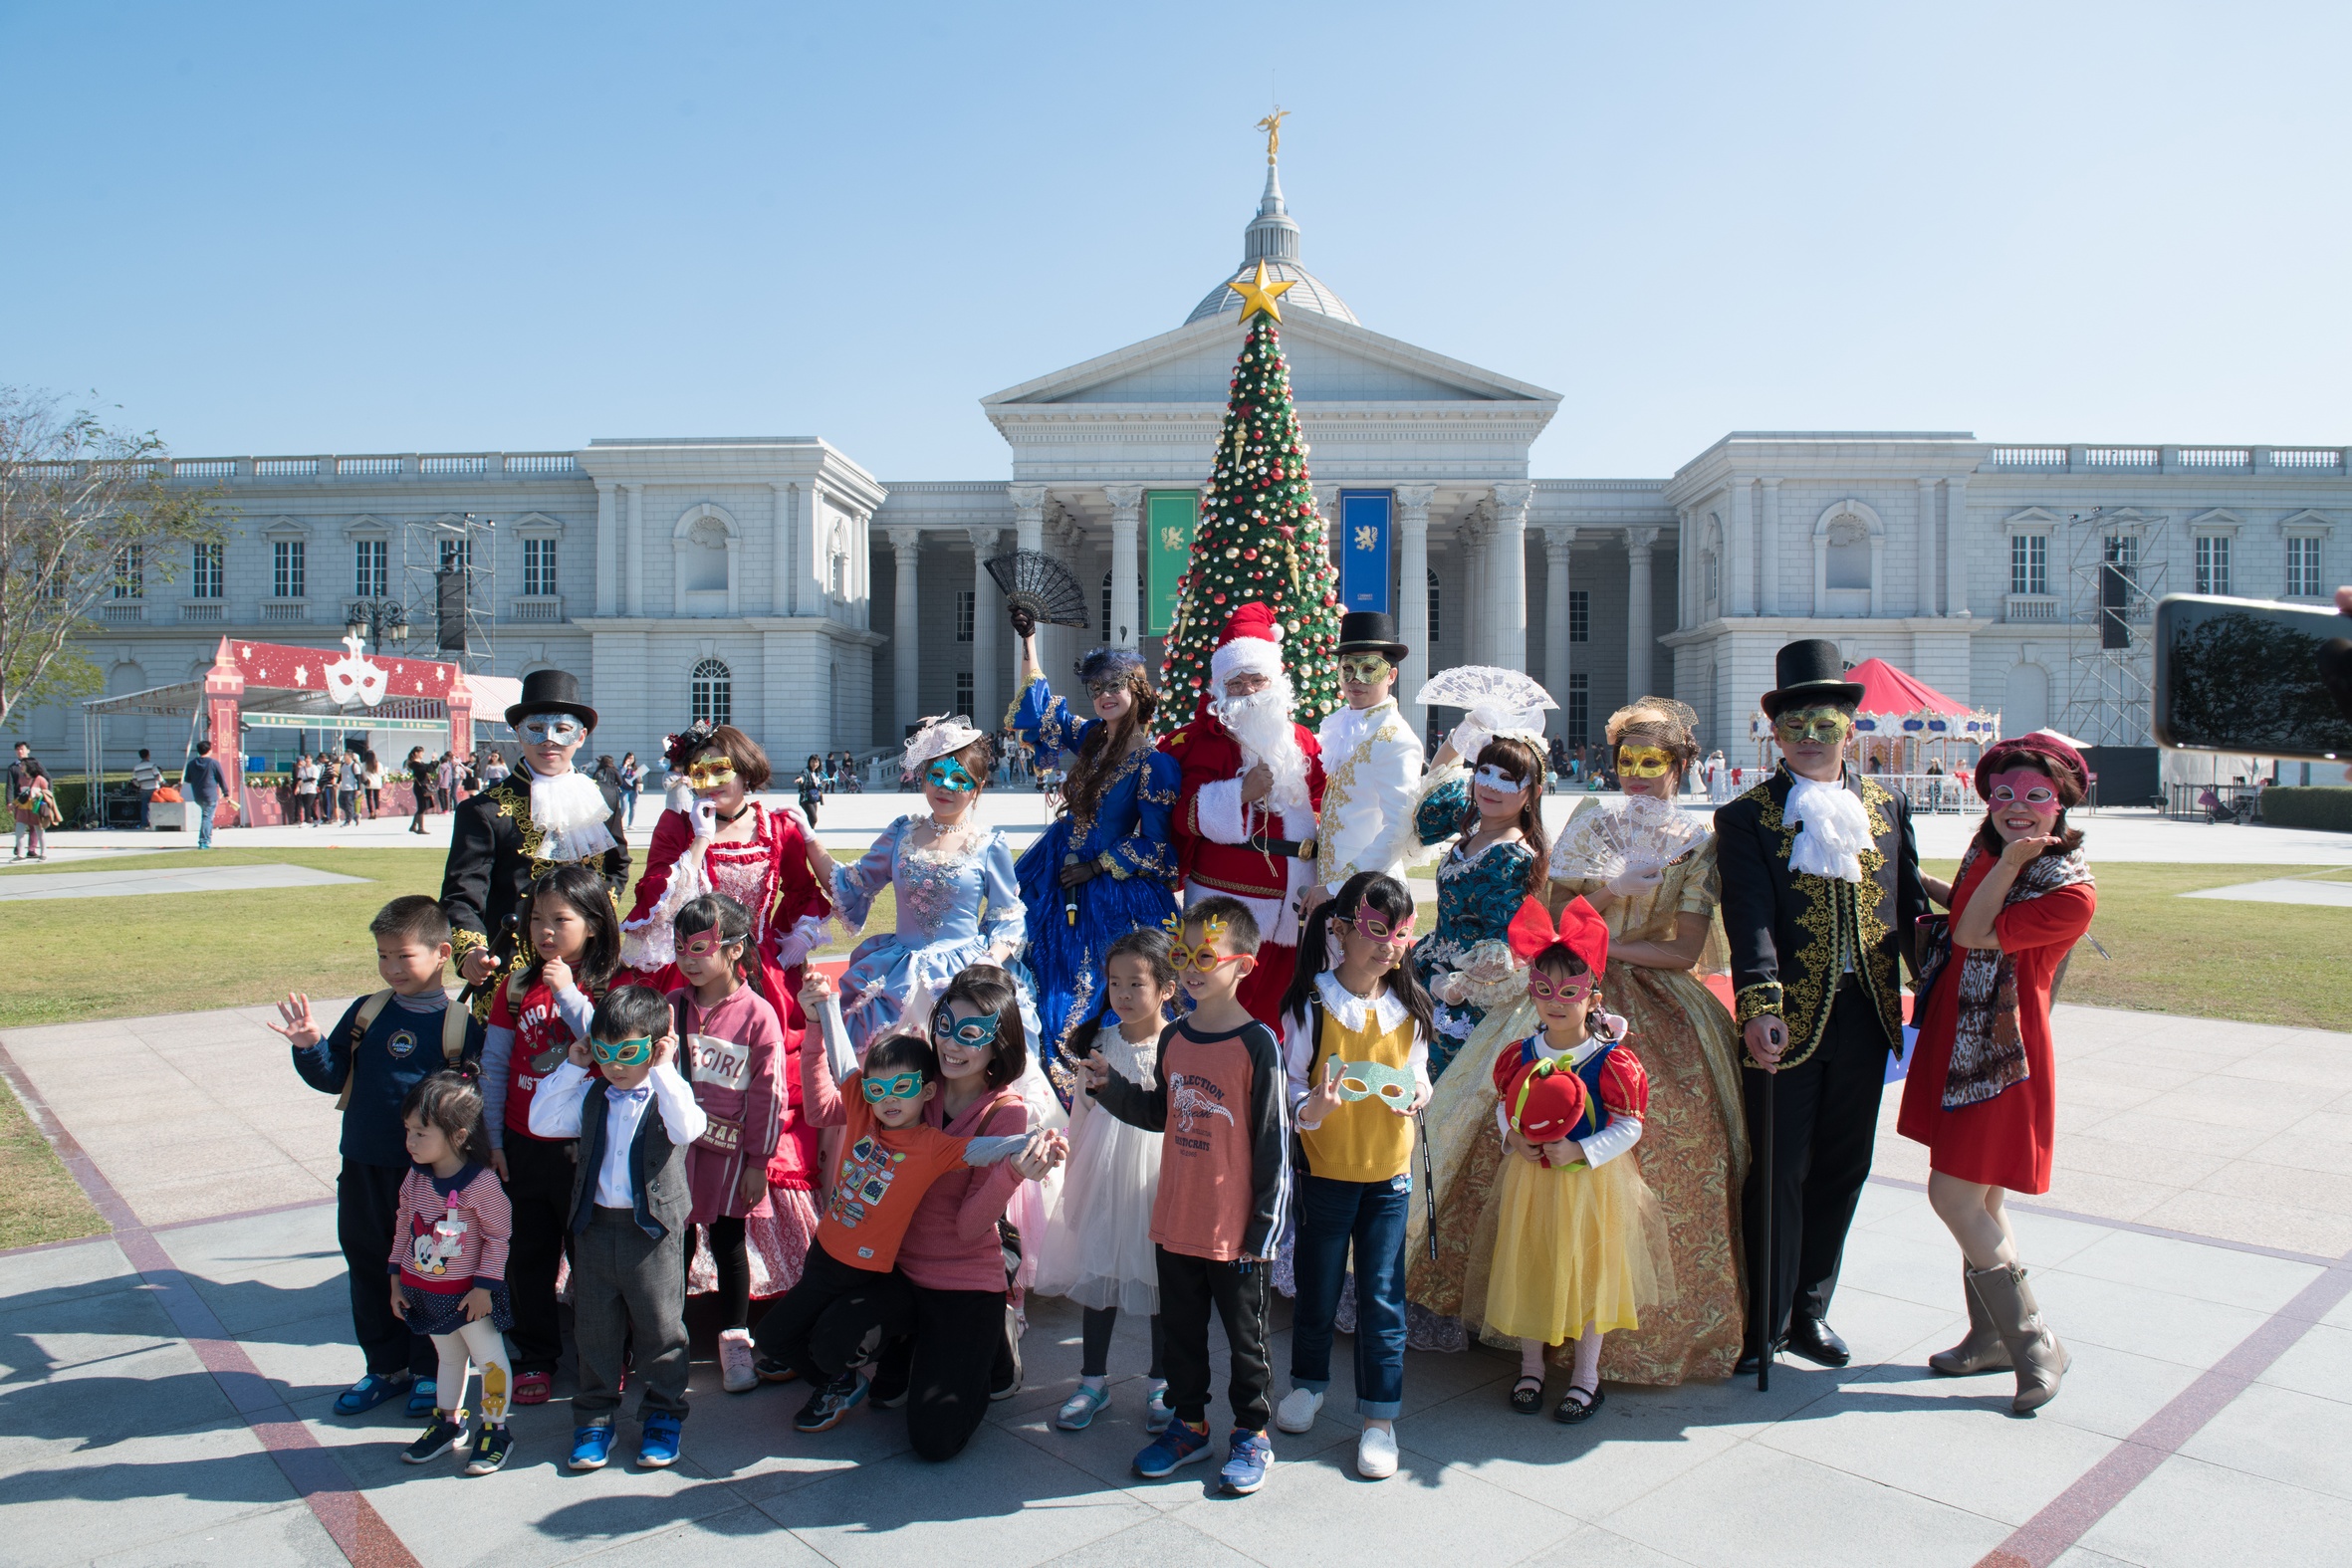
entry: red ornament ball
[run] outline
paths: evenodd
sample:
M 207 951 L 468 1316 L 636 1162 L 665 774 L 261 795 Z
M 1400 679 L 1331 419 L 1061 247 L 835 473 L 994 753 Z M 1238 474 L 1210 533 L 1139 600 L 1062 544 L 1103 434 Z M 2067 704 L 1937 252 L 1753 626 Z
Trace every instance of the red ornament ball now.
M 1222 604 L 1226 601 L 1226 595 L 1222 592 L 1216 592 L 1212 594 L 1213 603 Z

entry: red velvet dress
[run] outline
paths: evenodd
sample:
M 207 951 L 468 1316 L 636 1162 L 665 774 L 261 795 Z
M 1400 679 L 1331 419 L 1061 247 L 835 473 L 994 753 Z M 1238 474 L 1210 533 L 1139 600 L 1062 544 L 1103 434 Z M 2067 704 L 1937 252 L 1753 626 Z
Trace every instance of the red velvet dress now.
M 703 882 L 712 890 L 733 897 L 751 912 L 754 924 L 748 952 L 757 956 L 756 986 L 778 1013 L 786 1034 L 780 1060 L 791 1062 L 807 1023 L 797 999 L 805 969 L 777 965 L 779 945 L 804 915 L 829 916 L 832 905 L 808 868 L 805 835 L 796 817 L 755 802 L 756 824 L 752 838 L 738 843 L 715 843 L 706 851 Z M 672 893 L 673 872 L 692 841 L 691 822 L 676 810 L 664 810 L 655 828 L 632 911 L 624 922 L 623 960 L 628 966 L 614 984 L 643 984 L 665 995 L 687 984 L 676 967 L 669 917 L 684 900 Z M 786 1120 L 767 1173 L 773 1186 L 808 1192 L 818 1176 L 818 1135 L 800 1113 L 799 1074 L 786 1071 Z
M 1950 1176 L 2030 1196 L 2049 1190 L 2054 1145 L 2055 1083 L 2049 1012 L 2052 981 L 2058 966 L 2088 929 L 2096 908 L 2094 887 L 2084 882 L 2003 909 L 1995 919 L 1993 933 L 2015 967 L 2019 1033 L 2024 1045 L 2029 1076 L 1990 1100 L 1948 1111 L 1942 1102 L 1955 1035 L 1962 954 L 1957 949 L 1914 1013 L 1919 1035 L 1901 1101 L 1897 1131 L 1929 1147 L 1931 1168 Z M 1952 916 L 1955 921 L 1996 861 L 1982 854 L 1953 892 Z

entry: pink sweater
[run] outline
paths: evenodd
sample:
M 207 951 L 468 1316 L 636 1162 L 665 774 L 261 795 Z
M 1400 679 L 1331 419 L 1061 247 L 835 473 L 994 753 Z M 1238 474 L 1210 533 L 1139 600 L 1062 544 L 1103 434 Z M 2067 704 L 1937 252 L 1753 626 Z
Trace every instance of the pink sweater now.
M 996 1229 L 1022 1179 L 1009 1160 L 988 1166 L 950 1171 L 935 1180 L 912 1216 L 897 1252 L 897 1269 L 912 1283 L 924 1289 L 1004 1291 L 1007 1283 L 1003 1252 Z M 925 1106 L 925 1122 L 957 1137 L 1018 1135 L 1028 1130 L 1028 1108 L 1012 1087 L 981 1097 L 951 1123 L 945 1121 L 937 1094 Z M 805 1038 L 802 1057 L 805 1108 L 812 1126 L 837 1126 L 844 1121 L 842 1101 L 825 1059 L 820 1030 L 812 1026 Z

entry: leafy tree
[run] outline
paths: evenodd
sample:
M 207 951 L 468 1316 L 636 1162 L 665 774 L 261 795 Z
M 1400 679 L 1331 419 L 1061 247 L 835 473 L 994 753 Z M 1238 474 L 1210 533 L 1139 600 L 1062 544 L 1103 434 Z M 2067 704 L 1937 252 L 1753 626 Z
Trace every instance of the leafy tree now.
M 194 490 L 170 484 L 167 449 L 157 435 L 110 425 L 88 409 L 68 410 L 54 395 L 0 385 L 0 728 L 20 709 L 88 694 L 101 688 L 102 675 L 72 640 L 86 630 L 100 602 L 114 594 L 118 575 L 136 569 L 143 585 L 173 580 L 187 551 L 159 547 L 217 543 L 223 538 L 213 513 L 221 489 Z

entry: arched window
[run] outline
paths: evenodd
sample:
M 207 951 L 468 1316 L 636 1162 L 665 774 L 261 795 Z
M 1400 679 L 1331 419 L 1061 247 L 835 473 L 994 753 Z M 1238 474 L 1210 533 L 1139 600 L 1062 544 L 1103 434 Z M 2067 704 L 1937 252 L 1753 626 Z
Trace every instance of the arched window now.
M 730 669 L 724 661 L 706 657 L 693 667 L 691 681 L 691 718 L 696 721 L 706 721 L 714 725 L 724 725 L 732 723 L 732 678 Z
M 1426 596 L 1427 604 L 1427 642 L 1433 649 L 1441 637 L 1441 594 L 1439 577 L 1435 570 L 1427 570 Z

